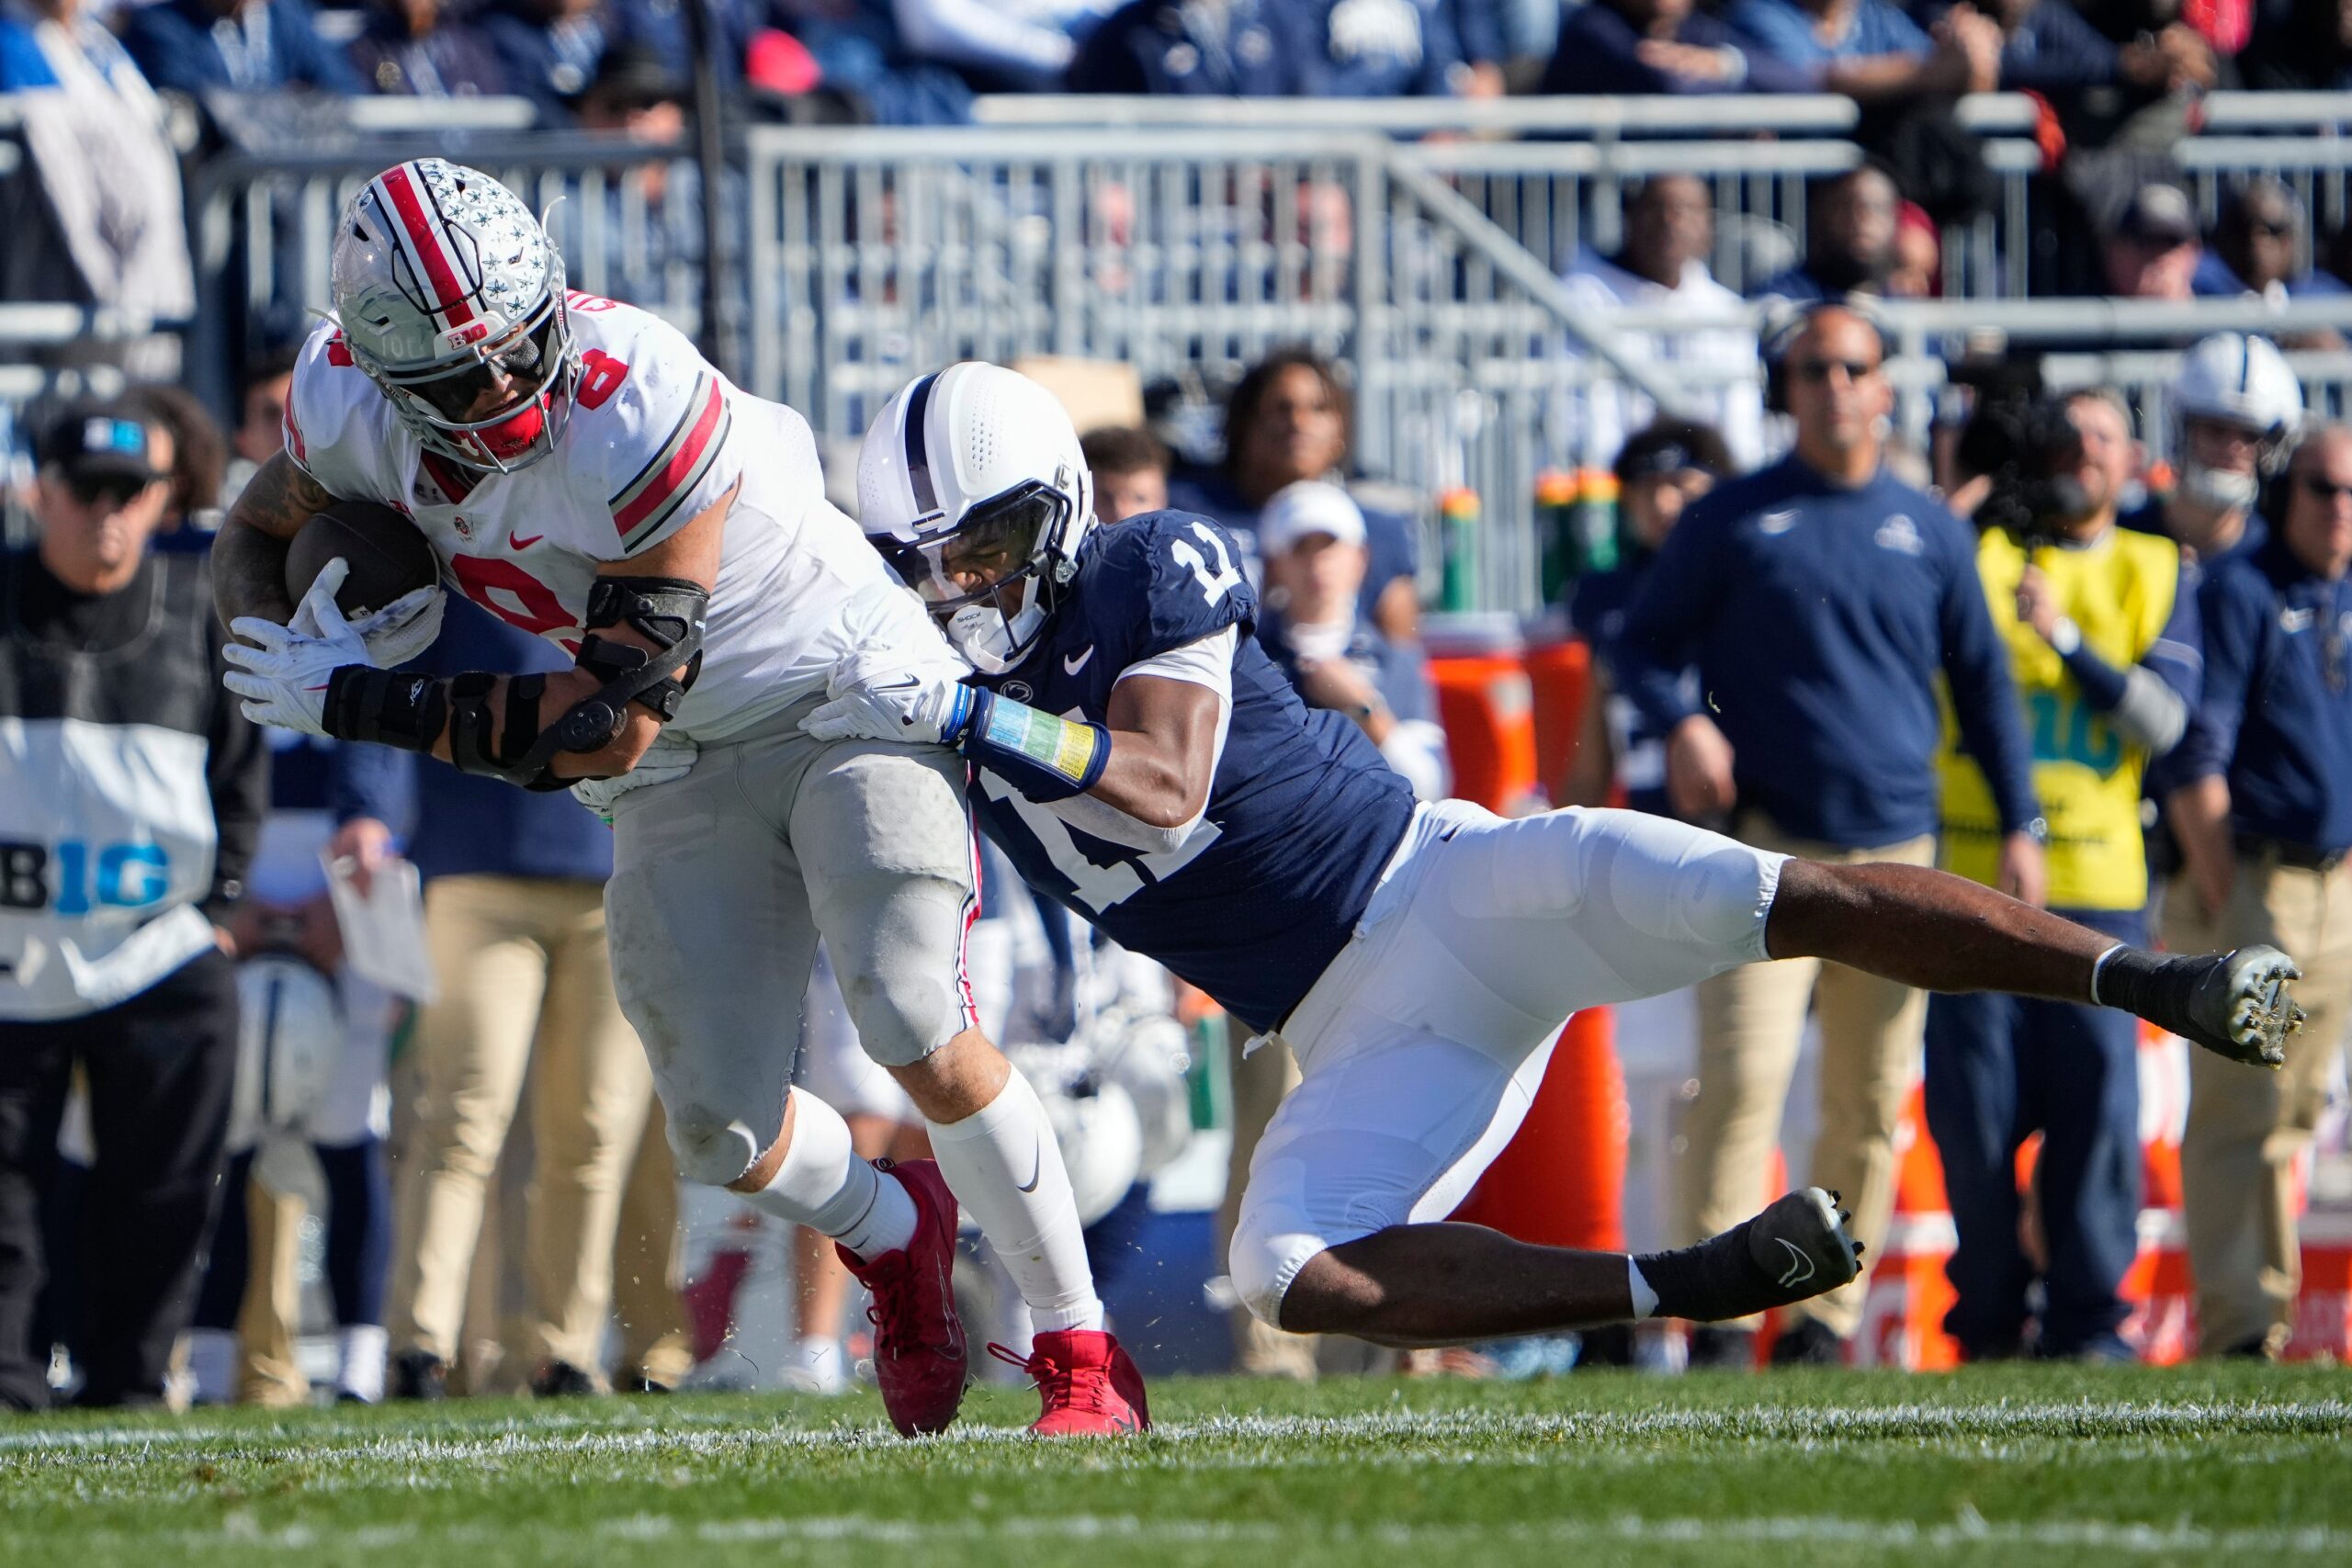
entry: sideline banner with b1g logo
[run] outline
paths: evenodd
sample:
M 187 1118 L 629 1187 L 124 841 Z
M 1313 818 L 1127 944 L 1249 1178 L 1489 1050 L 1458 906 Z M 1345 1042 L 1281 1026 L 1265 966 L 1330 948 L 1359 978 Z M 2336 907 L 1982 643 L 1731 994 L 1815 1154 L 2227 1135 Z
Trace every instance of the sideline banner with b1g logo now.
M 217 840 L 206 773 L 209 746 L 204 737 L 149 725 L 105 726 L 82 720 L 0 718 L 0 1018 L 32 1021 L 78 1016 L 115 1005 L 152 985 L 211 944 L 210 925 L 195 907 L 209 888 Z

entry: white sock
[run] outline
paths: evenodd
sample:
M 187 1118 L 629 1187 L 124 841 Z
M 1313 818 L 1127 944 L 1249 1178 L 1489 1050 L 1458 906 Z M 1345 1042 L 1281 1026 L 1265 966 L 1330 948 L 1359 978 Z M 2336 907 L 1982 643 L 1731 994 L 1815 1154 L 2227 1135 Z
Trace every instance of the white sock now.
M 222 1329 L 191 1328 L 187 1332 L 187 1371 L 194 1386 L 192 1398 L 205 1404 L 227 1404 L 234 1400 L 239 1340 L 235 1332 Z
M 337 1336 L 339 1367 L 337 1380 L 338 1390 L 372 1403 L 380 1403 L 383 1399 L 389 1341 L 387 1329 L 379 1325 L 353 1325 L 339 1328 Z
M 1658 1297 L 1642 1272 L 1635 1259 L 1629 1254 L 1626 1258 L 1634 1320 L 1638 1321 L 1649 1319 L 1656 1311 L 1658 1303 Z
M 1102 1328 L 1103 1312 L 1093 1287 L 1069 1179 L 1050 1124 L 1034 1089 L 1016 1070 L 995 1100 L 980 1111 L 951 1124 L 927 1123 L 935 1159 L 956 1199 L 974 1217 L 1030 1309 L 1037 1332 Z
M 845 1121 L 831 1107 L 797 1089 L 790 1091 L 793 1130 L 780 1168 L 766 1188 L 746 1196 L 754 1206 L 795 1224 L 807 1224 L 835 1239 L 857 1257 L 868 1259 L 905 1246 L 914 1236 L 918 1217 L 912 1198 L 899 1181 L 883 1179 L 871 1162 L 854 1155 Z

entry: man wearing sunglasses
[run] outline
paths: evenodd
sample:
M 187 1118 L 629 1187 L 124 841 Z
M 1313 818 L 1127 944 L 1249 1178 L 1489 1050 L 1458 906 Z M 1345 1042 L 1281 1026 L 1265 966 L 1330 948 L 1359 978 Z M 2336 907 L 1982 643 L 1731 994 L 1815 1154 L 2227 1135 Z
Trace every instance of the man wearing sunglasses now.
M 2214 563 L 2200 597 L 2207 650 L 2202 700 L 2168 771 L 2178 781 L 2165 803 L 2187 864 L 2165 901 L 2164 940 L 2177 952 L 2214 940 L 2275 941 L 2305 966 L 2310 1028 L 2290 1046 L 2281 1074 L 2245 1074 L 2192 1060 L 2190 1107 L 2183 1150 L 2184 1200 L 2203 1353 L 2275 1355 L 2288 1339 L 2300 1275 L 2294 1166 L 2324 1108 L 2328 1073 L 2352 1011 L 2352 430 L 2331 424 L 2308 434 L 2290 458 L 2278 530 L 2256 549 Z
M 86 402 L 64 410 L 37 443 L 37 547 L 0 557 L 0 1409 L 46 1406 L 50 1346 L 29 1344 L 33 1303 L 44 1280 L 38 1201 L 55 1168 L 59 1123 L 77 1066 L 86 1079 L 96 1154 L 80 1218 L 82 1404 L 160 1404 L 171 1351 L 193 1308 L 198 1261 L 211 1227 L 237 1053 L 237 985 L 222 926 L 242 894 L 266 792 L 266 758 L 260 733 L 220 688 L 223 638 L 209 612 L 205 558 L 149 549 L 169 488 L 155 464 L 155 434 L 129 403 Z
M 1937 500 L 1897 480 L 1881 466 L 1893 398 L 1877 327 L 1851 305 L 1814 305 L 1782 324 L 1767 344 L 1774 400 L 1794 421 L 1795 448 L 1784 461 L 1697 501 L 1665 543 L 1614 647 L 1619 686 L 1667 741 L 1667 789 L 1675 812 L 1765 850 L 1829 863 L 1934 863 L 1939 806 L 1939 677 L 1946 677 L 1961 732 L 1987 775 L 1996 831 L 1994 886 L 2031 904 L 2041 900 L 2041 821 L 2030 774 L 2030 752 L 2005 655 L 1988 617 L 1970 531 Z M 1700 1070 L 1677 1206 L 1687 1241 L 1722 1231 L 1761 1201 L 1810 1001 L 1817 1003 L 1822 1036 L 1821 1120 L 1808 1179 L 1849 1195 L 1863 1243 L 1877 1247 L 1892 1207 L 1894 1134 L 1921 1048 L 1926 993 L 1857 969 L 1807 959 L 1736 970 L 1701 985 Z M 1837 1359 L 1860 1325 L 1865 1280 L 1798 1307 L 1774 1354 L 1783 1359 Z M 1745 1330 L 1718 1327 L 1693 1345 L 1700 1358 L 1736 1365 L 1752 1353 Z

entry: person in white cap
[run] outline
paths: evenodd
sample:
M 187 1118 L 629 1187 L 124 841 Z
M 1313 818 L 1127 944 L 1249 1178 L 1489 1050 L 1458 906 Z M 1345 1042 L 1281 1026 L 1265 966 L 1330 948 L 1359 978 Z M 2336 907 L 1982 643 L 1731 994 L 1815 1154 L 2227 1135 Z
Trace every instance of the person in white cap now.
M 1355 722 L 1422 799 L 1442 798 L 1449 785 L 1443 734 L 1434 720 L 1434 697 L 1419 647 L 1392 642 L 1357 615 L 1360 591 L 1369 562 L 1366 523 L 1357 502 L 1338 484 L 1304 479 L 1278 491 L 1261 515 L 1259 537 L 1266 581 L 1266 611 L 1258 627 L 1259 637 L 1309 705 L 1339 711 Z

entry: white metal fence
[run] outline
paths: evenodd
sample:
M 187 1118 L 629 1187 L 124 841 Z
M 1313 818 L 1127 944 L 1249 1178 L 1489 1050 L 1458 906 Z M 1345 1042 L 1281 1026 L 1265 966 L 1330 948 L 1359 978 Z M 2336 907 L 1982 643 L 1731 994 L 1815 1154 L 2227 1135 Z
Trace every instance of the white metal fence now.
M 1427 493 L 1468 484 L 1486 502 L 1478 602 L 1524 609 L 1533 590 L 1532 481 L 1544 466 L 1609 456 L 1575 450 L 1560 409 L 1584 381 L 1624 374 L 1607 323 L 1577 319 L 1555 277 L 1581 244 L 1613 247 L 1624 185 L 1666 170 L 1700 174 L 1716 197 L 1719 275 L 1736 285 L 1794 256 L 1809 182 L 1855 162 L 1853 106 L 1836 98 L 1508 100 L 1490 103 L 1026 98 L 985 99 L 971 130 L 771 128 L 749 131 L 720 203 L 730 246 L 729 320 L 750 388 L 801 408 L 826 435 L 854 438 L 888 392 L 916 372 L 958 357 L 1066 354 L 1129 363 L 1146 378 L 1235 372 L 1273 345 L 1304 342 L 1344 362 L 1355 382 L 1363 466 Z M 547 209 L 578 287 L 637 299 L 693 331 L 699 317 L 700 200 L 692 167 L 610 139 L 518 134 L 499 121 L 430 131 L 398 115 L 313 146 L 218 156 L 193 169 L 187 203 L 204 306 L 187 355 L 191 378 L 226 406 L 227 376 L 263 331 L 300 330 L 303 310 L 324 305 L 334 216 L 357 185 L 394 158 L 430 151 L 477 162 Z M 2002 330 L 2047 352 L 2053 377 L 2101 376 L 2132 388 L 2161 445 L 2164 345 L 2212 324 L 2352 326 L 2352 315 L 2318 306 L 2284 317 L 2209 303 L 2186 315 L 2100 302 L 1984 299 L 1894 309 L 1906 429 L 1922 433 L 1942 381 L 1942 355 L 1972 331 Z M 2214 95 L 2206 134 L 2178 150 L 2209 204 L 2228 179 L 2258 169 L 2295 174 L 2323 219 L 2343 209 L 2352 96 Z M 1962 106 L 2003 177 L 2002 209 L 1947 242 L 1947 276 L 1984 295 L 2014 294 L 2025 261 L 2032 115 L 2020 99 L 1986 97 Z M 0 405 L 30 393 L 39 345 L 0 330 Z M 2299 357 L 2316 407 L 2340 412 L 2352 384 L 2343 355 Z M 1692 372 L 1635 371 L 1669 405 L 1691 396 Z
M 422 138 L 412 133 L 352 139 L 324 149 L 220 154 L 196 166 L 186 198 L 203 310 L 189 329 L 188 375 L 201 391 L 226 406 L 228 375 L 261 343 L 308 330 L 309 313 L 327 306 L 335 221 L 344 205 L 367 181 L 401 158 L 431 154 L 468 160 L 506 183 L 543 214 L 565 258 L 571 286 L 644 305 L 692 333 L 699 329 L 702 243 L 695 169 L 688 163 L 614 140 L 581 135 L 514 135 Z

